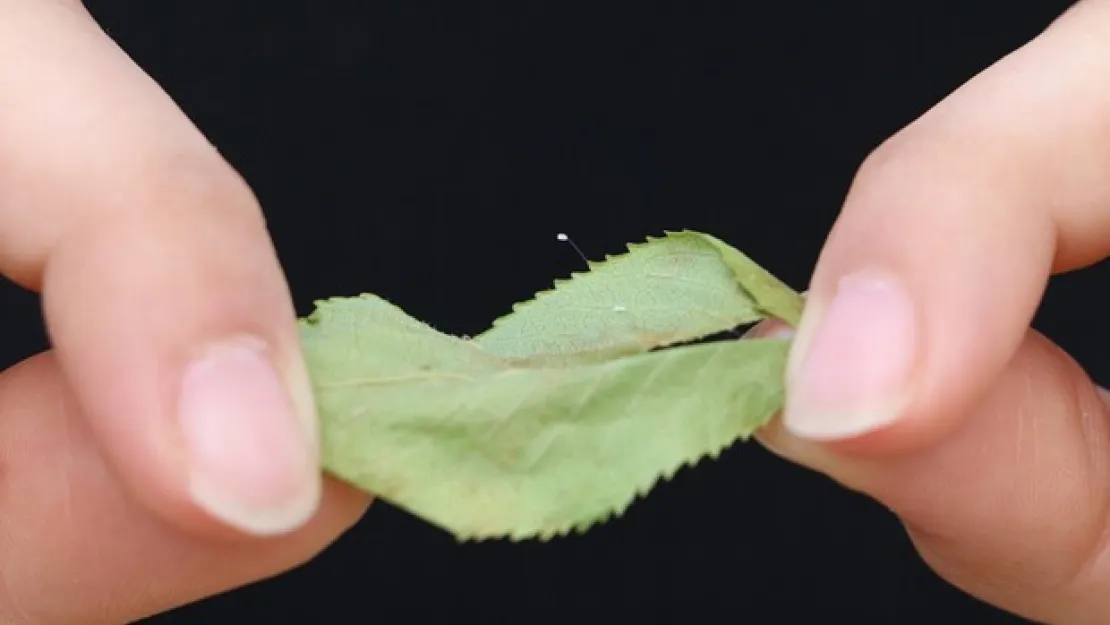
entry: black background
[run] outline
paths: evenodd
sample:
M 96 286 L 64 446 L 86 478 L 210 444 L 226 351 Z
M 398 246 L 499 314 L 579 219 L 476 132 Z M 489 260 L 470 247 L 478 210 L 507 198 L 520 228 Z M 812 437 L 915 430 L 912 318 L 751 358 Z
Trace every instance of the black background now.
M 554 235 L 565 230 L 591 258 L 620 251 L 624 243 L 669 229 L 693 228 L 722 236 L 796 287 L 802 289 L 858 164 L 871 149 L 970 77 L 1044 29 L 1068 2 L 764 2 L 672 3 L 227 1 L 219 4 L 163 0 L 156 2 L 89 2 L 101 25 L 169 92 L 254 188 L 265 208 L 300 313 L 307 314 L 315 298 L 374 291 L 447 332 L 475 334 L 517 302 L 582 265 Z M 881 507 L 749 445 L 675 476 L 618 520 L 581 536 L 544 544 L 455 545 L 448 535 L 378 502 L 362 523 L 311 564 L 284 576 L 153 619 L 149 623 L 631 622 L 809 623 L 842 618 L 855 623 L 1018 623 L 947 586 L 921 564 L 896 521 Z M 1110 361 L 1086 333 L 1101 321 L 1087 294 L 1106 284 L 1105 270 L 1097 269 L 1054 281 L 1037 324 L 1104 380 Z M 5 285 L 2 299 L 11 332 L 0 348 L 5 365 L 45 347 L 35 297 Z

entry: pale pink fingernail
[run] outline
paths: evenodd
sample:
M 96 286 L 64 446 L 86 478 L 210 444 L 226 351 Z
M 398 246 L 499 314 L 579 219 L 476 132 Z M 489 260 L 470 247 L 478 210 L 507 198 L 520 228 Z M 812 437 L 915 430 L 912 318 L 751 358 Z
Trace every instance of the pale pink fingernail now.
M 896 420 L 906 400 L 910 375 L 916 357 L 917 317 L 910 295 L 898 281 L 884 273 L 865 271 L 842 278 L 830 302 L 808 302 L 791 355 L 788 370 L 788 396 L 782 422 L 786 429 L 800 437 L 819 440 L 851 438 L 880 428 Z
M 270 361 L 264 343 L 254 338 L 244 338 L 208 347 L 185 371 L 179 402 L 179 418 L 189 460 L 189 491 L 195 503 L 214 517 L 250 534 L 267 535 L 283 533 L 299 527 L 315 513 L 320 498 L 321 482 L 315 439 L 307 435 L 306 419 L 314 421 L 314 414 L 300 414 L 287 386 Z

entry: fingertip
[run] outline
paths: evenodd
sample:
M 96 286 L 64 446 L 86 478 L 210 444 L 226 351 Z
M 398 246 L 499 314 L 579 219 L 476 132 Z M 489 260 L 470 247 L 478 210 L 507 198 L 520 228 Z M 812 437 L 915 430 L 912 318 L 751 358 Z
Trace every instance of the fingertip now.
M 300 350 L 295 316 L 281 269 L 260 220 L 242 218 L 244 195 L 216 198 L 225 210 L 212 210 L 211 204 L 194 207 L 185 193 L 162 212 L 138 214 L 97 224 L 64 242 L 51 257 L 44 279 L 44 302 L 50 334 L 64 372 L 116 472 L 139 500 L 170 522 L 191 532 L 223 536 L 270 536 L 289 533 L 304 525 L 317 511 L 322 494 L 315 404 Z
M 1051 223 L 1024 198 L 1015 201 L 1013 188 L 1002 184 L 988 162 L 968 162 L 959 139 L 950 137 L 941 123 L 926 117 L 884 145 L 861 166 L 842 211 L 819 257 L 807 304 L 789 360 L 788 396 L 783 425 L 797 436 L 840 446 L 844 444 L 884 452 L 889 445 L 906 451 L 941 432 L 955 427 L 1006 365 L 1027 330 L 1050 271 L 1055 239 Z

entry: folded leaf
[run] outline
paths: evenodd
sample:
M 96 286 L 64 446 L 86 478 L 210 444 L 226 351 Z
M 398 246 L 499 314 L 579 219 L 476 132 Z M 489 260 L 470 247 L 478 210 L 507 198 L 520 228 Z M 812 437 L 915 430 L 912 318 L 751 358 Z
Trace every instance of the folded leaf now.
M 623 511 L 634 498 L 685 464 L 715 453 L 764 424 L 782 404 L 781 374 L 788 346 L 784 340 L 763 340 L 719 342 L 643 354 L 572 367 L 522 367 L 494 359 L 481 348 L 411 321 L 385 301 L 367 297 L 323 302 L 304 329 L 304 350 L 312 367 L 323 428 L 324 466 L 330 471 L 462 537 L 547 537 L 583 527 Z
M 733 273 L 739 285 L 756 303 L 756 308 L 766 316 L 779 319 L 794 327 L 799 323 L 805 300 L 797 293 L 738 250 L 711 235 L 699 234 L 703 239 L 714 247 L 721 255 L 724 262 Z
M 628 253 L 589 264 L 590 272 L 573 274 L 571 279 L 556 281 L 554 289 L 537 294 L 535 299 L 515 305 L 512 313 L 495 321 L 492 328 L 473 339 L 488 351 L 517 360 L 539 359 L 546 363 L 591 361 L 635 353 L 696 339 L 781 314 L 792 324 L 798 295 L 737 251 L 714 237 L 693 231 L 682 231 L 628 246 Z
M 589 526 L 619 513 L 660 479 L 749 435 L 770 420 L 783 401 L 782 375 L 789 343 L 782 340 L 724 341 L 649 351 L 733 328 L 771 315 L 795 322 L 801 298 L 734 249 L 707 235 L 685 231 L 629 247 L 629 253 L 598 264 L 527 303 L 472 341 L 440 333 L 373 294 L 318 302 L 316 311 L 302 322 L 302 343 L 314 385 L 322 425 L 323 465 L 329 472 L 455 534 L 459 539 L 492 537 L 545 538 Z

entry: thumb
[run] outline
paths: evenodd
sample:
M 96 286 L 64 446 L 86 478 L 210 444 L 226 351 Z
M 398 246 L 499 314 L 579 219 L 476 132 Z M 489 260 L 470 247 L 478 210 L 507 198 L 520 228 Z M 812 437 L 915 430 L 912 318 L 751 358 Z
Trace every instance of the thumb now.
M 76 2 L 0 2 L 0 58 L 19 58 L 19 63 L 0 63 L 0 263 L 0 273 L 42 293 L 44 313 L 58 365 L 114 472 L 133 496 L 173 525 L 201 534 L 267 536 L 292 532 L 316 515 L 322 495 L 318 435 L 310 383 L 301 360 L 293 306 L 260 209 L 248 187 L 163 92 L 104 35 Z
M 1110 618 L 1110 572 L 1106 559 L 1107 515 L 1110 499 L 1110 410 L 1080 368 L 1063 352 L 1035 332 L 1030 332 L 1001 376 L 956 431 L 935 444 L 908 453 L 880 454 L 845 450 L 794 436 L 777 421 L 759 435 L 760 441 L 777 454 L 828 475 L 850 489 L 868 494 L 899 516 L 922 557 L 939 575 L 963 590 L 997 606 L 1032 619 L 1053 624 L 1104 623 Z
M 1110 251 L 1110 27 L 1110 2 L 1090 0 L 1080 3 L 1037 39 L 984 72 L 879 149 L 863 166 L 818 262 L 788 368 L 788 397 L 782 420 L 762 436 L 772 449 L 874 497 L 902 516 L 928 560 L 944 575 L 971 592 L 1009 609 L 1052 623 L 1110 619 L 1110 599 L 1095 590 L 1110 585 L 1110 572 L 1100 556 L 1108 501 L 1106 409 L 1088 378 L 1071 359 L 1028 328 L 1050 274 L 1095 263 Z

